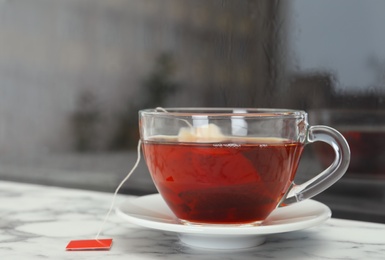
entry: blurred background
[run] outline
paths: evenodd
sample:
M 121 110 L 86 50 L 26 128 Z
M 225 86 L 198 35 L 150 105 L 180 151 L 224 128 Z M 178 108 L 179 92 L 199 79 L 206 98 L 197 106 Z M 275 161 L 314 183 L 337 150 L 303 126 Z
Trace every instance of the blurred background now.
M 286 0 L 80 0 L 0 0 L 0 179 L 113 192 L 135 162 L 138 137 L 137 111 L 142 108 L 183 106 L 272 107 L 303 109 L 309 112 L 309 119 L 312 124 L 328 124 L 340 130 L 348 140 L 352 149 L 352 164 L 345 176 L 334 186 L 316 198 L 331 207 L 334 217 L 385 222 L 385 154 L 385 15 L 385 2 L 380 0 Z M 298 182 L 317 173 L 329 163 L 330 150 L 321 144 L 306 147 L 299 171 Z M 132 177 L 121 192 L 139 195 L 156 192 L 143 160 Z

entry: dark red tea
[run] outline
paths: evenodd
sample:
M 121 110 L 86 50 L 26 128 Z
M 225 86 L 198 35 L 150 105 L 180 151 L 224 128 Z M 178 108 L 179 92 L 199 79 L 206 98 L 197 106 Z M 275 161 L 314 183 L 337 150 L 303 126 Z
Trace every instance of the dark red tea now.
M 303 148 L 303 144 L 284 140 L 253 139 L 252 143 L 249 138 L 247 143 L 229 141 L 221 143 L 173 143 L 160 140 L 146 141 L 143 146 L 145 158 L 155 184 L 168 205 L 179 219 L 195 223 L 230 224 L 244 224 L 264 220 L 277 205 L 293 180 Z

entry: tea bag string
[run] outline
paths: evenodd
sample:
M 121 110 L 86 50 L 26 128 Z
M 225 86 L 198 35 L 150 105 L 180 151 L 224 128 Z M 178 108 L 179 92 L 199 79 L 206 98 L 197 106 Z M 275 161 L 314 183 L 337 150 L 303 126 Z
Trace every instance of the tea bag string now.
M 114 207 L 116 198 L 119 191 L 123 185 L 129 178 L 136 169 L 138 166 L 141 159 L 141 146 L 142 142 L 139 138 L 137 149 L 137 159 L 133 167 L 123 180 L 120 183 L 116 189 L 113 195 L 112 201 L 111 202 L 110 207 L 94 239 L 98 239 Z M 161 107 L 156 107 L 155 110 L 159 110 L 166 113 L 170 113 L 167 110 Z M 192 129 L 194 129 L 192 125 L 186 120 L 184 119 L 179 119 L 185 122 Z
M 95 239 L 98 239 L 102 231 L 104 226 L 108 219 L 114 207 L 116 198 L 119 191 L 123 185 L 129 178 L 138 166 L 139 163 L 141 159 L 141 141 L 139 138 L 137 149 L 137 159 L 133 167 L 123 180 L 120 183 L 114 192 L 110 207 L 95 237 Z
M 192 131 L 193 131 L 195 130 L 193 126 L 192 127 L 191 123 L 184 119 L 177 119 L 182 121 L 184 122 L 189 126 Z M 166 113 L 169 113 L 167 110 L 161 107 L 156 107 L 155 110 L 159 110 Z
M 155 110 L 159 110 L 166 113 L 169 113 L 167 110 L 161 107 L 156 107 Z

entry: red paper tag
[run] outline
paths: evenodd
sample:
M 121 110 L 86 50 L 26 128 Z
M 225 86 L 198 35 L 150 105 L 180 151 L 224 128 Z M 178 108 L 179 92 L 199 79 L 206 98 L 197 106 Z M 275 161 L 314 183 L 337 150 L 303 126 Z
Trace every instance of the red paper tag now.
M 112 239 L 92 239 L 90 240 L 74 240 L 70 241 L 66 247 L 66 250 L 71 251 L 93 250 L 109 250 L 111 247 L 112 243 Z

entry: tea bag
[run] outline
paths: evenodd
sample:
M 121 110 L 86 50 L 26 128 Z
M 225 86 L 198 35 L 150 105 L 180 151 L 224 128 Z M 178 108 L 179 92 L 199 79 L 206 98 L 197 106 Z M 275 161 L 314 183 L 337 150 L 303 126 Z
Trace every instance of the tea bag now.
M 71 251 L 94 250 L 110 250 L 112 243 L 112 238 L 99 238 L 104 226 L 110 215 L 113 209 L 115 202 L 116 197 L 119 191 L 122 186 L 129 178 L 135 170 L 140 162 L 141 156 L 141 141 L 139 139 L 137 149 L 137 160 L 131 170 L 126 176 L 120 183 L 116 189 L 113 195 L 110 207 L 94 239 L 76 240 L 71 240 L 68 244 L 65 250 Z M 225 140 L 225 137 L 222 133 L 219 127 L 214 124 L 205 124 L 200 126 L 194 127 L 186 121 L 189 127 L 182 127 L 179 131 L 178 137 L 178 141 L 183 142 L 219 142 Z M 166 112 L 168 112 L 162 108 L 156 108 Z
M 225 137 L 218 126 L 212 123 L 209 124 L 208 121 L 198 126 L 192 126 L 187 120 L 181 119 L 180 120 L 185 122 L 189 126 L 180 128 L 178 135 L 178 141 L 181 142 L 219 142 L 225 140 Z M 157 107 L 156 110 L 159 110 L 168 114 L 167 110 L 161 107 Z
M 113 195 L 110 207 L 94 239 L 72 240 L 67 244 L 66 249 L 68 251 L 74 251 L 97 250 L 110 250 L 112 243 L 112 238 L 108 238 L 100 239 L 99 237 L 102 231 L 104 226 L 108 219 L 114 207 L 116 198 L 118 193 L 120 189 L 133 173 L 138 166 L 141 159 L 141 141 L 139 139 L 137 149 L 137 159 L 134 165 L 124 179 L 120 182 Z
M 226 139 L 219 127 L 216 125 L 211 123 L 209 124 L 196 127 L 189 126 L 191 127 L 183 127 L 179 130 L 178 139 L 179 142 L 220 142 L 225 140 Z

